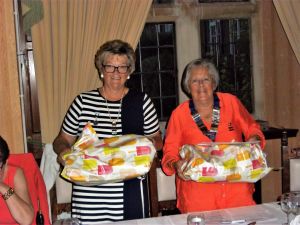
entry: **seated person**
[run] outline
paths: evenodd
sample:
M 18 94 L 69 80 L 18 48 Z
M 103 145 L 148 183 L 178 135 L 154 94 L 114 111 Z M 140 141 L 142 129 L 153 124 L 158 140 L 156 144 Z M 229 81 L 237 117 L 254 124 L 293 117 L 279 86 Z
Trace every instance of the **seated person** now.
M 0 224 L 32 224 L 34 216 L 34 212 L 27 187 L 26 179 L 22 169 L 8 164 L 7 160 L 9 156 L 9 149 L 7 144 L 5 140 L 0 136 L 0 198 L 0 210 L 1 214 L 0 219 Z

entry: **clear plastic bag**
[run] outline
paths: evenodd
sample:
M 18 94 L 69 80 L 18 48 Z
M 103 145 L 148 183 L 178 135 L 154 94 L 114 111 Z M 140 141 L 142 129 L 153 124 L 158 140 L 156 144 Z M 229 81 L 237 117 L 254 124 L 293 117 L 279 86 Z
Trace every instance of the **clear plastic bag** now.
M 62 159 L 65 161 L 65 165 L 61 175 L 65 179 L 78 184 L 87 186 L 108 183 L 117 182 L 134 178 L 144 175 L 150 170 L 153 159 L 156 153 L 156 150 L 152 142 L 144 136 L 131 134 L 120 136 L 116 136 L 99 140 L 94 130 L 90 124 L 87 124 L 83 130 L 82 135 L 74 145 L 71 151 L 64 154 Z
M 262 150 L 258 142 L 213 142 L 211 143 L 203 143 L 196 145 L 185 145 L 181 148 L 180 153 L 181 158 L 185 159 L 186 161 L 182 168 L 185 177 L 198 182 L 215 182 L 219 181 L 238 182 L 249 182 L 253 183 L 261 179 L 272 170 L 268 167 L 265 153 Z

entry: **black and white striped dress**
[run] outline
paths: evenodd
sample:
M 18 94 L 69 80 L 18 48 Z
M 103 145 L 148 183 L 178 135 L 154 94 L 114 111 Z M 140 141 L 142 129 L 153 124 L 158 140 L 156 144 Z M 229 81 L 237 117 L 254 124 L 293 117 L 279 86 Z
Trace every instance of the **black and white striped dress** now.
M 99 138 L 111 137 L 113 132 L 112 120 L 117 119 L 117 126 L 116 135 L 122 135 L 122 124 L 120 112 L 121 108 L 121 101 L 106 101 L 100 94 L 98 90 L 94 90 L 82 93 L 75 98 L 68 111 L 63 122 L 62 128 L 65 133 L 75 136 L 79 136 L 87 123 L 91 122 Z M 72 217 L 79 218 L 82 224 L 93 224 L 101 222 L 110 222 L 124 220 L 124 182 L 120 182 L 88 187 L 86 186 L 73 185 L 72 200 Z M 151 135 L 155 133 L 159 130 L 159 125 L 156 111 L 152 102 L 148 95 L 144 93 L 143 104 L 143 109 L 144 123 L 143 125 L 144 135 Z

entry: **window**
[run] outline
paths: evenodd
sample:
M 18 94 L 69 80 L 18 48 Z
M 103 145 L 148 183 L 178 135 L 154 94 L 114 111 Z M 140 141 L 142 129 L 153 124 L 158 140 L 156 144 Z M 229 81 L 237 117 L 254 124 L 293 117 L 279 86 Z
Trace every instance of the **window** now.
M 171 4 L 175 2 L 175 0 L 153 0 L 153 4 Z
M 220 83 L 218 89 L 219 91 L 232 93 L 238 97 L 251 114 L 254 111 L 253 106 L 252 70 L 250 62 L 250 31 L 249 29 L 250 19 L 236 19 L 216 20 L 212 19 L 210 20 L 201 20 L 200 25 L 201 35 L 202 57 L 212 59 L 216 64 L 218 68 L 220 76 Z
M 166 121 L 170 116 L 172 111 L 178 104 L 178 92 L 177 65 L 176 58 L 175 27 L 175 23 L 147 23 L 145 26 L 136 50 L 136 69 L 133 76 L 128 81 L 127 87 L 143 91 L 149 95 L 154 103 L 159 117 L 160 121 Z
M 208 3 L 223 2 L 221 3 L 226 2 L 248 2 L 251 0 L 198 0 L 199 3 Z

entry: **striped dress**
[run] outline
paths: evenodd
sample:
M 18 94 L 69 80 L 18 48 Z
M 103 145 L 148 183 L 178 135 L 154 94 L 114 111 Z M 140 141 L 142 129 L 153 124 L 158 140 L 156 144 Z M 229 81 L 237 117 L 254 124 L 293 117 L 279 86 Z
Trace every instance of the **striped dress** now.
M 79 136 L 87 123 L 90 122 L 95 130 L 99 138 L 104 138 L 114 136 L 111 134 L 118 135 L 122 135 L 121 101 L 106 101 L 104 97 L 100 94 L 98 90 L 93 90 L 91 91 L 82 93 L 75 98 L 68 111 L 63 122 L 62 128 L 65 133 L 74 136 Z M 95 223 L 120 221 L 124 219 L 124 182 L 120 182 L 116 183 L 113 183 L 87 187 L 73 184 L 72 201 L 72 217 L 79 218 L 82 224 L 95 224 Z M 144 135 L 151 135 L 155 133 L 159 130 L 159 124 L 155 108 L 151 100 L 147 94 L 144 94 L 142 107 L 144 122 L 143 127 Z M 116 127 L 114 128 L 112 124 L 112 120 L 116 120 Z

